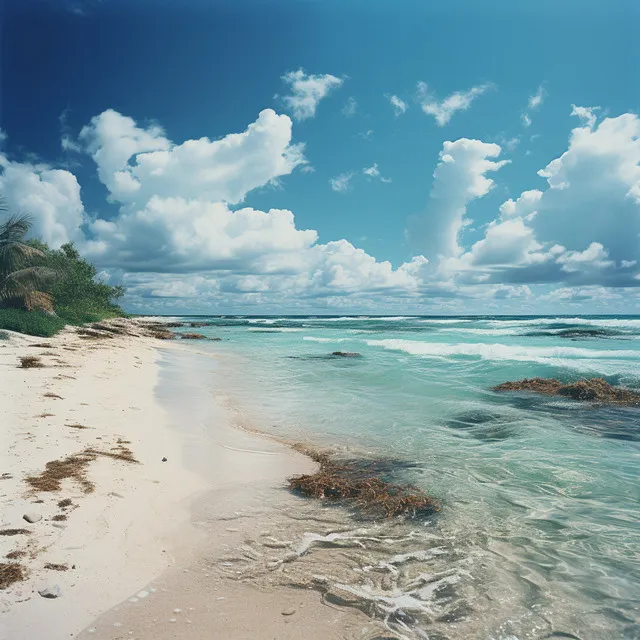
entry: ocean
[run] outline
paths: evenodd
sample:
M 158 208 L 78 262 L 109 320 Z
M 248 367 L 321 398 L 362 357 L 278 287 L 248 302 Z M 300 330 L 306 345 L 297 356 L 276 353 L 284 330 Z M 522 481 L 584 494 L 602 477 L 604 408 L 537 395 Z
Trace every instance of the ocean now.
M 200 350 L 221 354 L 213 386 L 235 409 L 243 426 L 355 456 L 371 456 L 393 461 L 392 479 L 418 485 L 442 503 L 441 512 L 425 520 L 399 523 L 340 523 L 339 546 L 327 526 L 319 533 L 307 525 L 298 535 L 324 537 L 315 547 L 304 547 L 287 580 L 310 584 L 321 553 L 327 568 L 322 589 L 337 605 L 358 607 L 384 619 L 390 637 L 519 640 L 538 638 L 640 639 L 640 409 L 597 406 L 561 398 L 522 393 L 496 393 L 490 389 L 501 382 L 539 376 L 571 381 L 586 377 L 604 377 L 608 382 L 640 391 L 640 316 L 530 317 L 324 317 L 179 317 L 176 318 L 207 325 L 177 331 L 198 331 L 222 341 L 193 343 Z M 336 357 L 335 351 L 358 353 L 359 357 Z

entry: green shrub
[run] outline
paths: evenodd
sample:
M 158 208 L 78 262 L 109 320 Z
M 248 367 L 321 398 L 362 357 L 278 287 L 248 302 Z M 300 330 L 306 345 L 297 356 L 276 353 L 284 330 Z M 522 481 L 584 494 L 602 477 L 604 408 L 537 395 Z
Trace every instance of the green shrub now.
M 43 312 L 35 311 L 27 311 L 22 309 L 2 308 L 0 311 L 0 329 L 14 331 L 25 334 L 43 337 L 49 337 L 55 334 L 65 326 L 66 322 L 61 318 L 49 315 Z

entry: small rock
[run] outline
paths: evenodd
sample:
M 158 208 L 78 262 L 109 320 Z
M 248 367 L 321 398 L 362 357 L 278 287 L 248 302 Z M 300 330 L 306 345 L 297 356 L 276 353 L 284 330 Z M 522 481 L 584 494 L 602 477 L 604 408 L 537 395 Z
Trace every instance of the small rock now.
M 39 595 L 44 598 L 53 599 L 60 597 L 62 594 L 61 588 L 57 584 L 38 591 Z
M 28 512 L 23 515 L 23 519 L 29 523 L 35 523 L 41 520 L 42 519 L 42 515 L 36 512 Z
M 163 457 L 162 460 L 162 462 L 167 462 L 167 458 L 165 457 Z
M 282 615 L 285 616 L 290 616 L 296 613 L 296 610 L 292 608 L 282 611 Z

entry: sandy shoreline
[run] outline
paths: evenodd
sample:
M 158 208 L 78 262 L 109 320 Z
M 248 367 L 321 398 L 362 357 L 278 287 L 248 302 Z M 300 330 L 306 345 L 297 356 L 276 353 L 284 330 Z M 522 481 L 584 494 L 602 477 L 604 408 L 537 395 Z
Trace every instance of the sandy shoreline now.
M 4 561 L 21 563 L 27 579 L 0 591 L 0 637 L 4 639 L 90 637 L 187 638 L 214 637 L 339 637 L 345 613 L 322 606 L 318 594 L 275 588 L 266 594 L 241 583 L 212 584 L 193 578 L 185 568 L 202 557 L 202 551 L 223 553 L 243 543 L 243 537 L 269 520 L 269 513 L 293 497 L 281 490 L 286 475 L 311 469 L 313 463 L 283 445 L 233 428 L 228 415 L 207 386 L 206 369 L 216 361 L 184 346 L 169 344 L 150 338 L 120 336 L 107 340 L 83 339 L 70 329 L 49 340 L 13 334 L 0 344 L 0 381 L 3 391 L 3 446 L 0 454 L 2 515 L 0 529 L 26 529 L 26 533 L 0 536 L 0 551 Z M 43 473 L 49 461 L 62 460 L 88 450 L 117 453 L 123 446 L 131 450 L 137 464 L 100 455 L 88 464 L 86 479 L 96 487 L 90 494 L 72 477 L 62 481 L 60 491 L 31 491 L 25 478 Z M 316 629 L 313 634 L 291 631 L 294 614 L 282 614 L 306 609 Z M 175 635 L 179 616 L 170 611 L 191 609 L 190 630 Z M 46 367 L 26 369 L 17 366 L 21 355 L 38 355 Z M 165 594 L 199 603 L 198 608 L 164 605 Z M 44 598 L 39 591 L 60 588 L 60 598 Z M 33 524 L 24 521 L 24 513 L 42 518 Z M 211 602 L 225 604 L 224 611 L 211 611 Z M 149 586 L 155 579 L 172 588 Z M 108 611 L 124 601 L 130 608 Z M 135 627 L 135 635 L 122 631 L 127 625 Z M 57 506 L 64 499 L 71 499 L 71 507 Z M 212 614 L 218 631 L 212 636 Z M 5 558 L 14 551 L 20 557 Z M 269 629 L 270 636 L 259 635 Z

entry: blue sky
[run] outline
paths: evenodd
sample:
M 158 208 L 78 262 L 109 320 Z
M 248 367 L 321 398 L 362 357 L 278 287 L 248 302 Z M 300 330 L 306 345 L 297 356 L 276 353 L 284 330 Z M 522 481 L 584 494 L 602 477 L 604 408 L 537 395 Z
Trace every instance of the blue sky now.
M 141 312 L 522 313 L 637 312 L 640 300 L 640 89 L 633 73 L 640 62 L 640 46 L 635 31 L 640 15 L 637 2 L 553 1 L 404 1 L 226 0 L 8 0 L 4 6 L 0 184 L 11 207 L 34 216 L 34 232 L 55 246 L 70 240 L 102 269 L 104 278 L 127 286 L 126 308 Z

